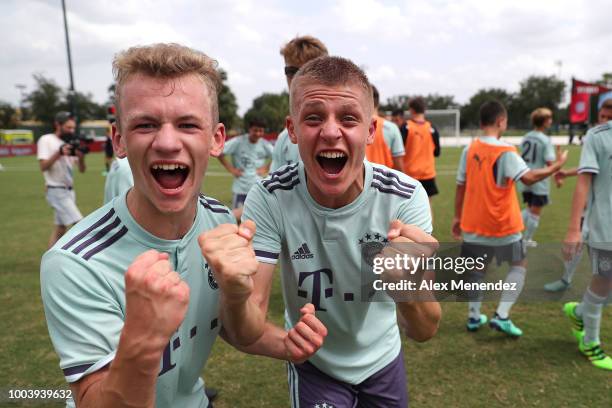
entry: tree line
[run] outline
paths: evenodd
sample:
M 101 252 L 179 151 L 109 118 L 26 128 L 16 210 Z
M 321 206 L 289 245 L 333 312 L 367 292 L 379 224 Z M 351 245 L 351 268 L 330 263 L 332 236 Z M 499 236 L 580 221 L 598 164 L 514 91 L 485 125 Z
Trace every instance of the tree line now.
M 426 100 L 428 109 L 461 109 L 461 128 L 478 128 L 479 107 L 487 100 L 497 99 L 507 107 L 509 115 L 509 126 L 515 128 L 530 128 L 529 115 L 537 107 L 547 107 L 553 111 L 556 123 L 568 123 L 567 107 L 561 107 L 567 88 L 567 84 L 555 76 L 542 76 L 532 75 L 520 82 L 518 91 L 513 93 L 501 88 L 484 88 L 479 90 L 463 105 L 456 102 L 454 95 L 442 95 L 435 93 L 421 96 Z M 55 112 L 62 110 L 70 110 L 70 95 L 53 80 L 39 73 L 33 75 L 35 82 L 34 90 L 26 94 L 22 106 L 18 108 L 6 102 L 0 101 L 0 128 L 16 128 L 22 120 L 38 120 L 51 127 Z M 219 108 L 220 120 L 228 129 L 243 130 L 250 119 L 257 117 L 264 121 L 268 132 L 278 132 L 284 128 L 286 116 L 289 112 L 289 96 L 286 90 L 280 93 L 265 93 L 254 99 L 252 105 L 242 119 L 238 114 L 238 107 L 236 97 L 227 83 L 227 72 L 221 69 L 219 71 L 222 81 L 222 88 L 219 94 Z M 102 104 L 95 103 L 91 93 L 76 92 L 75 98 L 80 120 L 99 119 L 106 118 L 107 107 L 113 103 L 114 83 L 108 87 L 108 100 Z M 417 95 L 402 94 L 389 97 L 380 107 L 381 111 L 407 110 L 408 99 Z M 612 73 L 604 73 L 600 79 L 593 82 L 612 87 Z

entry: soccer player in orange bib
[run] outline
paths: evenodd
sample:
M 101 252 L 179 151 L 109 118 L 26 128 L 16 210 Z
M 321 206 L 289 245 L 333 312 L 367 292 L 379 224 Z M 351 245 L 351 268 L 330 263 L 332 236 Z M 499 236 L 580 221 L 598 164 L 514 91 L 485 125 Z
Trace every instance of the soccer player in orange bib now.
M 520 295 L 524 284 L 527 265 L 521 232 L 524 228 L 519 204 L 515 189 L 515 182 L 521 180 L 525 185 L 530 185 L 549 176 L 560 169 L 567 159 L 567 150 L 553 163 L 540 169 L 530 169 L 518 153 L 515 147 L 499 140 L 507 126 L 507 113 L 503 105 L 496 101 L 488 101 L 480 109 L 480 122 L 483 135 L 466 147 L 462 154 L 457 175 L 457 185 L 455 203 L 455 215 L 452 225 L 452 234 L 457 239 L 463 238 L 461 257 L 483 257 L 487 265 L 495 256 L 498 265 L 505 261 L 511 265 L 505 281 L 509 289 L 502 291 L 500 302 L 494 316 L 490 322 L 490 327 L 513 337 L 520 337 L 523 331 L 512 323 L 509 317 L 509 311 Z M 476 331 L 488 321 L 486 315 L 480 313 L 482 294 L 481 290 L 468 293 L 469 311 L 467 326 L 468 331 Z M 473 270 L 466 274 L 466 278 L 475 283 L 483 280 L 486 269 L 479 271 Z

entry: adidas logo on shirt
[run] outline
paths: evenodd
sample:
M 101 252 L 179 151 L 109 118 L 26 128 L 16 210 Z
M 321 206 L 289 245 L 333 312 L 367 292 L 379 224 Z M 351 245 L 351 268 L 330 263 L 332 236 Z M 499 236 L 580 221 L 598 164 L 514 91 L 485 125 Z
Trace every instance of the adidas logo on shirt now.
M 291 259 L 309 259 L 314 258 L 314 256 L 310 251 L 306 243 L 303 243 L 294 253 L 291 257 Z

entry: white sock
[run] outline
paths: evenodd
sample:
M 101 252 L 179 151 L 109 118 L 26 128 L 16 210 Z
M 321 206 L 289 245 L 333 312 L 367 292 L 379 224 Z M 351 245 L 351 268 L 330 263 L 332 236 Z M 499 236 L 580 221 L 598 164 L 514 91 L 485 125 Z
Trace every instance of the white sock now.
M 527 241 L 532 240 L 533 237 L 537 228 L 538 228 L 539 224 L 540 217 L 530 212 L 528 212 L 527 217 L 527 219 L 525 231 L 525 238 Z
M 592 342 L 600 343 L 600 339 L 599 339 L 601 319 L 602 307 L 606 300 L 606 297 L 602 297 L 592 292 L 588 287 L 584 294 L 581 304 L 581 316 L 583 320 L 585 332 L 584 341 L 585 345 Z
M 509 271 L 504 283 L 515 284 L 515 290 L 506 290 L 502 291 L 500 302 L 496 312 L 499 317 L 503 319 L 508 318 L 510 310 L 521 294 L 524 284 L 526 273 L 526 268 L 519 266 L 512 266 Z
M 572 258 L 572 259 L 568 261 L 564 261 L 565 270 L 562 278 L 566 283 L 570 284 L 576 271 L 577 267 L 580 262 L 582 258 L 582 250 L 579 250 Z
M 529 214 L 530 212 L 528 208 L 525 208 L 521 211 L 523 223 L 526 228 L 528 220 Z
M 468 292 L 468 318 L 480 320 L 480 311 L 482 300 L 483 292 L 478 290 Z M 470 271 L 467 276 L 466 280 L 472 283 L 479 283 L 483 281 L 485 275 L 483 273 L 475 271 Z

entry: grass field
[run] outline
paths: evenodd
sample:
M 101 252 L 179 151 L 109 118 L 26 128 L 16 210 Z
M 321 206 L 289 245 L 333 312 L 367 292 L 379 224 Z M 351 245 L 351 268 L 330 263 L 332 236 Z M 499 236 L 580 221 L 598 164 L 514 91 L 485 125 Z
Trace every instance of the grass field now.
M 504 407 L 509 406 L 560 407 L 612 407 L 612 375 L 594 368 L 580 356 L 561 311 L 562 300 L 515 305 L 512 318 L 526 332 L 522 339 L 512 340 L 486 328 L 475 334 L 469 334 L 464 330 L 467 308 L 465 304 L 444 303 L 441 327 L 436 337 L 425 344 L 403 341 L 412 407 Z M 0 391 L 12 388 L 62 388 L 66 386 L 47 332 L 40 296 L 39 277 L 39 260 L 45 249 L 52 226 L 52 213 L 44 198 L 42 176 L 33 157 L 1 159 L 6 171 L 0 172 L 0 252 Z M 221 394 L 214 407 L 289 407 L 285 366 L 279 361 L 241 354 L 219 340 L 215 346 L 204 375 L 207 383 L 219 389 Z M 450 226 L 453 210 L 455 171 L 461 149 L 444 149 L 437 166 L 440 195 L 433 200 L 435 223 L 434 235 L 442 242 L 450 242 Z M 552 205 L 546 208 L 536 238 L 541 243 L 562 241 L 566 228 L 574 181 L 569 179 L 565 188 L 552 191 Z M 88 172 L 76 177 L 77 202 L 84 215 L 101 206 L 104 180 L 101 174 L 104 159 L 98 153 L 87 157 Z M 211 164 L 203 189 L 205 193 L 229 204 L 231 197 L 229 188 L 231 180 L 215 160 Z M 270 306 L 270 319 L 281 323 L 283 308 L 278 279 L 276 279 Z M 612 323 L 609 306 L 604 312 L 602 339 L 612 352 Z M 580 149 L 574 147 L 571 151 L 569 166 L 577 163 Z M 483 304 L 483 312 L 492 315 L 496 304 Z M 587 259 L 583 259 L 581 275 L 586 276 Z M 528 280 L 538 277 L 528 274 Z M 581 294 L 582 287 L 575 288 Z M 35 406 L 58 406 L 39 404 Z

